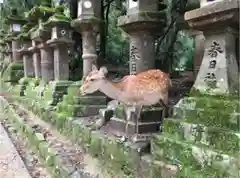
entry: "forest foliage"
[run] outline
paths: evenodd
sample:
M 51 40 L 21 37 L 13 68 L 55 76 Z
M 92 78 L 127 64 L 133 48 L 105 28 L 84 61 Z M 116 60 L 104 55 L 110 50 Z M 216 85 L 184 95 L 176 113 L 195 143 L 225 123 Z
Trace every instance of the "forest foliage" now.
M 187 29 L 182 29 L 178 27 L 178 21 L 177 17 L 184 15 L 184 3 L 186 4 L 188 0 L 180 0 L 176 1 L 172 0 L 165 0 L 167 7 L 166 11 L 167 15 L 167 26 L 163 29 L 163 34 L 156 39 L 156 67 L 170 72 L 175 71 L 192 70 L 195 50 L 194 47 L 194 41 Z M 129 35 L 125 33 L 122 29 L 117 26 L 117 18 L 126 13 L 126 8 L 123 0 L 101 0 L 102 4 L 102 17 L 105 22 L 105 27 L 102 27 L 101 36 L 99 38 L 98 52 L 102 59 L 104 64 L 128 66 L 129 58 Z M 17 0 L 2 0 L 1 9 L 1 17 L 0 22 L 1 28 L 8 28 L 3 22 L 6 17 L 10 12 L 12 8 L 17 8 L 19 14 L 23 15 L 22 12 L 26 12 L 34 6 L 40 4 L 42 0 L 25 0 L 21 1 Z M 76 16 L 76 8 L 70 8 L 77 4 L 77 0 L 56 0 L 52 2 L 53 6 L 59 3 L 65 5 L 65 12 L 73 18 Z M 72 61 L 72 71 L 75 68 L 81 68 L 82 63 L 81 54 L 81 43 L 80 43 L 71 51 Z M 75 34 L 74 40 L 78 42 L 80 37 L 77 38 Z

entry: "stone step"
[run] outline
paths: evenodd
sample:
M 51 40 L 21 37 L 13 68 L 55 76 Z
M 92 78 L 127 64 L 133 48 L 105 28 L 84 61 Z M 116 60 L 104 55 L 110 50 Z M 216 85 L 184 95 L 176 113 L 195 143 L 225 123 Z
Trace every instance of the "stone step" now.
M 160 126 L 161 122 L 160 121 L 158 122 L 139 122 L 138 128 L 139 134 L 148 133 L 154 133 L 159 131 Z M 125 132 L 126 122 L 125 120 L 117 118 L 118 117 L 112 117 L 108 123 L 111 128 L 111 129 L 116 130 L 120 132 Z M 131 121 L 129 121 L 128 130 L 128 134 L 132 135 L 132 134 L 136 133 L 136 126 L 135 122 Z
M 188 97 L 184 98 L 176 105 L 180 107 L 182 106 L 186 108 L 193 109 L 199 108 L 206 109 L 212 109 L 221 110 L 225 112 L 226 113 L 240 112 L 240 103 L 239 99 L 231 99 L 233 100 L 221 99 L 222 98 L 217 99 L 212 97 Z
M 161 107 L 144 107 L 141 113 L 141 115 L 139 121 L 142 122 L 160 122 L 162 119 L 163 112 L 163 108 Z M 125 119 L 126 118 L 125 113 L 123 106 L 120 105 L 114 112 L 114 114 L 117 118 L 121 119 Z M 131 120 L 133 121 L 136 119 L 133 117 L 131 117 Z
M 68 119 L 64 126 L 64 129 L 69 136 L 76 142 L 84 147 L 88 152 L 97 157 L 101 160 L 105 168 L 109 168 L 114 172 L 116 177 L 118 177 L 116 174 L 118 172 L 122 172 L 129 174 L 129 173 L 134 176 L 138 168 L 142 161 L 141 156 L 145 154 L 149 149 L 149 142 L 143 142 L 133 143 L 128 141 L 123 142 L 120 137 L 112 135 L 108 128 L 104 128 L 100 130 L 92 130 L 90 126 L 92 121 L 91 122 L 88 116 L 87 118 L 68 118 Z M 149 167 L 151 164 L 144 161 Z M 120 177 L 124 177 L 126 176 L 118 176 Z
M 220 153 L 206 147 L 198 145 L 193 145 L 187 142 L 181 140 L 177 140 L 169 135 L 164 133 L 160 135 L 156 135 L 152 138 L 151 147 L 151 151 L 155 160 L 167 162 L 171 162 L 174 164 L 181 165 L 185 168 L 190 167 L 194 170 L 211 171 L 219 177 L 229 177 L 229 175 L 232 177 L 237 177 L 240 173 L 240 163 L 239 165 L 240 156 L 234 157 L 224 154 L 220 154 Z
M 67 109 L 69 113 L 70 112 L 71 112 L 73 117 L 79 117 L 94 116 L 99 114 L 99 110 L 108 107 L 105 105 L 68 105 Z
M 205 127 L 204 125 L 188 123 L 183 120 L 184 119 L 178 119 L 168 118 L 163 121 L 163 132 L 166 133 L 170 134 L 175 138 L 179 140 L 184 140 L 188 141 L 192 143 L 201 144 L 208 146 L 211 149 L 215 149 L 223 151 L 224 153 L 233 155 L 239 153 L 240 137 L 240 133 L 236 132 L 231 132 L 231 131 L 220 128 L 214 127 Z
M 107 103 L 107 97 L 105 96 L 75 96 L 74 99 L 74 103 L 76 104 L 87 105 L 91 104 L 102 105 L 106 105 Z
M 192 178 L 194 175 L 194 178 L 218 178 L 220 177 L 214 176 L 214 173 L 210 171 L 205 171 L 203 172 L 200 168 L 199 170 L 195 170 L 190 167 L 183 167 L 180 165 L 178 165 L 161 161 L 159 161 L 153 160 L 151 164 L 150 177 L 155 178 L 160 178 L 158 177 L 165 178 Z
M 175 118 L 184 118 L 187 122 L 191 123 L 202 124 L 206 126 L 213 126 L 236 131 L 239 131 L 240 117 L 240 112 L 238 113 L 230 113 L 232 114 L 227 113 L 226 114 L 224 110 L 218 110 L 209 108 L 203 109 L 200 108 L 196 109 L 192 109 L 181 106 L 182 107 L 174 106 L 173 108 L 172 117 Z

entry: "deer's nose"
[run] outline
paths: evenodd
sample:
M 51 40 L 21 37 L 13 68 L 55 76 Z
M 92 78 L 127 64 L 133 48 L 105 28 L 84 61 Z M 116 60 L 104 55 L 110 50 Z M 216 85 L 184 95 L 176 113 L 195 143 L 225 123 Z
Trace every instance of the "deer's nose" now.
M 80 94 L 82 95 L 86 95 L 86 92 L 84 90 L 84 86 L 81 86 L 80 89 Z

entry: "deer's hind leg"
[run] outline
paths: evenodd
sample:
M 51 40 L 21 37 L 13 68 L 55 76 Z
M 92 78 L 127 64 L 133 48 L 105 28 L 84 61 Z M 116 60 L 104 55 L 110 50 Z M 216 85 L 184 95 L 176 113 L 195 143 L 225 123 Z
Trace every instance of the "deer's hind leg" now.
M 141 116 L 142 106 L 135 106 L 135 138 L 132 139 L 134 140 L 132 141 L 137 142 L 138 139 L 139 141 L 139 121 Z
M 164 93 L 159 101 L 164 108 L 162 116 L 164 117 L 168 117 L 168 92 Z
M 123 137 L 122 138 L 123 141 L 125 141 L 128 136 L 128 126 L 129 122 L 131 119 L 132 115 L 135 111 L 135 108 L 131 106 L 127 105 L 124 105 L 125 117 L 126 115 L 125 120 L 125 132 Z

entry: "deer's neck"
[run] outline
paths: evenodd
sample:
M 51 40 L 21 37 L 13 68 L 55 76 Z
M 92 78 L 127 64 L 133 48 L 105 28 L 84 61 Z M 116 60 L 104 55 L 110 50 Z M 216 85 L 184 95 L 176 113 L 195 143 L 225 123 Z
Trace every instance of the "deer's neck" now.
M 121 101 L 120 97 L 122 94 L 122 93 L 121 89 L 118 88 L 114 85 L 115 84 L 105 79 L 103 82 L 103 83 L 99 90 L 106 95 L 111 98 L 116 100 Z

